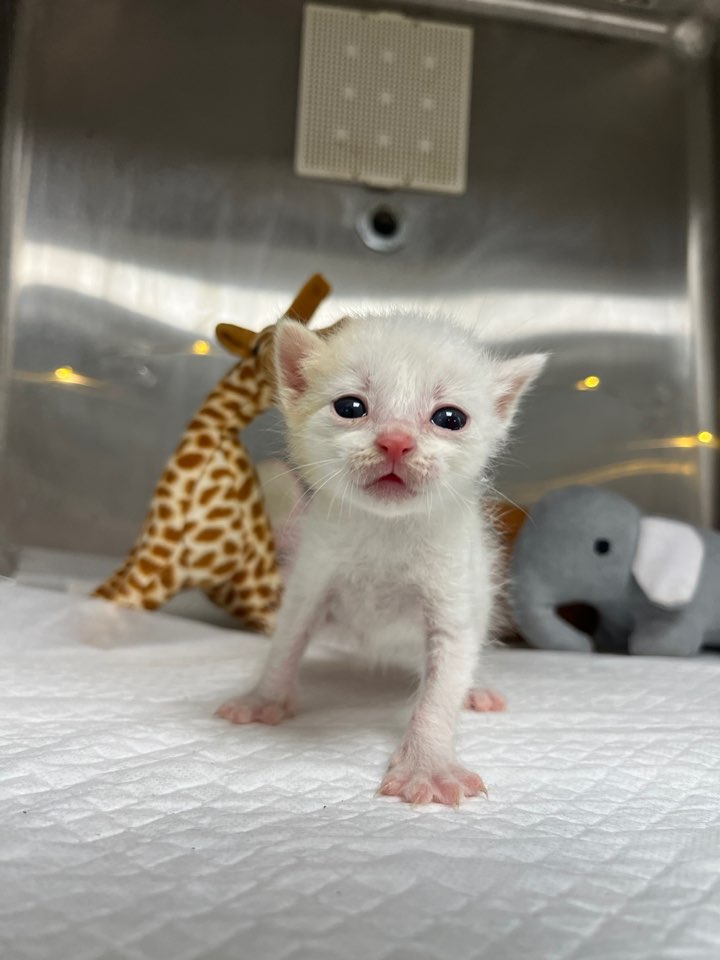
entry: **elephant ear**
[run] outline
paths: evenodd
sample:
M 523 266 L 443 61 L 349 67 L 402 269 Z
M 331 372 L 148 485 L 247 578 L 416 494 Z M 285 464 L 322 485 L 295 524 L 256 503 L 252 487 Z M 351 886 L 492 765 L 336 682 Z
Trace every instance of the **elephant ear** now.
M 643 517 L 640 521 L 639 538 L 632 569 L 635 579 L 648 598 L 657 605 L 670 609 L 683 606 L 691 601 L 697 589 L 702 570 L 705 549 L 703 540 L 698 531 L 691 526 L 682 522 L 658 517 Z

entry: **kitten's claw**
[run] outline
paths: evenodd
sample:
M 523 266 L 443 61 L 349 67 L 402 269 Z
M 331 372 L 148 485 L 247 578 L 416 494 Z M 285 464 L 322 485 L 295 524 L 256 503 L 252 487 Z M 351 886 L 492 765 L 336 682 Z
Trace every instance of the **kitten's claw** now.
M 379 789 L 380 795 L 396 797 L 411 804 L 425 804 L 433 802 L 458 807 L 463 798 L 478 796 L 480 794 L 487 796 L 487 790 L 481 777 L 456 764 L 450 764 L 429 770 L 419 770 L 401 762 L 387 771 Z
M 477 712 L 495 712 L 504 711 L 507 706 L 507 700 L 500 694 L 492 690 L 481 688 L 471 688 L 467 693 L 464 704 L 465 709 Z
M 272 725 L 276 725 L 293 715 L 292 705 L 287 701 L 276 701 L 254 694 L 247 694 L 229 700 L 217 709 L 215 715 L 236 724 L 245 724 L 256 722 Z

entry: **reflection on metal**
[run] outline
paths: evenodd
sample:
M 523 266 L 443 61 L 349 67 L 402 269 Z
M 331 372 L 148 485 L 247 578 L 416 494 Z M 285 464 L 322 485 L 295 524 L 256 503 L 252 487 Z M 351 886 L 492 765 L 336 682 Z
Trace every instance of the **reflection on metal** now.
M 649 512 L 710 523 L 719 435 L 714 377 L 717 245 L 712 190 L 720 178 L 711 145 L 720 141 L 712 90 L 720 90 L 717 59 L 680 57 L 672 30 L 692 12 L 686 0 L 660 0 L 643 12 L 600 0 L 565 4 L 527 0 L 442 3 L 431 17 L 472 26 L 474 39 L 467 182 L 463 197 L 387 191 L 296 177 L 293 164 L 303 0 L 212 0 L 178 5 L 174 0 L 17 0 L 12 108 L 5 111 L 2 224 L 0 349 L 0 407 L 6 390 L 10 405 L 0 463 L 0 555 L 7 544 L 120 555 L 131 544 L 162 466 L 193 411 L 233 360 L 214 346 L 214 326 L 223 320 L 257 330 L 279 314 L 303 278 L 321 269 L 335 290 L 317 314 L 318 327 L 349 311 L 396 309 L 449 313 L 506 353 L 545 349 L 553 356 L 548 370 L 523 412 L 514 445 L 493 483 L 525 507 L 546 489 L 577 480 L 610 484 Z M 271 412 L 250 429 L 245 440 L 257 459 L 285 452 L 277 414 Z M 391 254 L 377 253 L 357 234 L 360 220 L 397 242 Z M 404 4 L 421 15 L 432 2 Z M 53 373 L 66 366 L 74 372 L 65 382 Z M 13 369 L 1 372 L 9 350 Z
M 567 30 L 650 43 L 662 43 L 667 41 L 671 33 L 671 25 L 662 19 L 638 15 L 629 3 L 627 9 L 623 9 L 622 0 L 618 1 L 616 10 L 608 9 L 609 4 L 599 2 L 595 5 L 578 2 L 553 2 L 549 0 L 460 0 L 455 4 L 450 0 L 410 0 L 422 6 L 434 5 L 445 8 L 455 6 L 466 11 L 471 10 L 483 16 L 527 23 L 563 30 Z
M 638 477 L 657 477 L 658 475 L 674 477 L 693 478 L 697 475 L 697 466 L 692 463 L 673 462 L 663 459 L 653 459 L 649 458 L 626 461 L 591 470 L 562 475 L 541 484 L 520 484 L 515 489 L 515 495 L 521 503 L 534 503 L 548 492 L 570 485 L 596 485 L 611 484 L 624 479 Z
M 696 422 L 706 427 L 715 422 L 718 414 L 717 376 L 716 371 L 720 344 L 716 335 L 720 281 L 717 264 L 719 223 L 717 219 L 720 158 L 720 113 L 718 99 L 720 95 L 720 58 L 714 58 L 714 76 L 708 70 L 706 61 L 699 59 L 686 64 L 685 99 L 687 186 L 687 292 L 689 309 L 694 321 L 694 331 L 689 346 L 693 354 L 691 363 L 696 372 L 695 389 L 697 416 Z M 716 457 L 704 449 L 697 496 L 703 516 L 717 518 L 720 506 Z
M 600 386 L 601 382 L 600 378 L 594 374 L 576 382 L 575 387 L 577 390 L 582 391 L 595 390 Z
M 658 337 L 681 332 L 687 321 L 687 302 L 684 296 L 647 291 L 630 293 L 606 288 L 596 291 L 543 288 L 539 277 L 518 287 L 514 277 L 474 288 L 470 276 L 457 288 L 442 277 L 439 291 L 418 287 L 415 293 L 408 286 L 386 282 L 382 287 L 363 286 L 351 263 L 330 249 L 321 253 L 328 273 L 351 273 L 351 291 L 342 286 L 319 308 L 314 327 L 329 324 L 346 310 L 411 309 L 421 302 L 423 310 L 450 315 L 476 329 L 479 334 L 493 340 L 514 342 L 528 336 L 563 336 L 570 330 L 587 335 L 649 335 Z M 25 242 L 17 277 L 19 288 L 41 287 L 92 300 L 186 331 L 211 333 L 218 322 L 235 322 L 255 331 L 264 327 L 272 316 L 281 314 L 284 293 L 282 277 L 257 287 L 237 279 L 213 283 L 189 264 L 201 252 L 186 244 L 180 253 L 171 238 L 153 243 L 154 254 L 161 260 L 179 256 L 183 274 L 123 258 L 103 256 L 57 244 Z M 393 250 L 413 238 L 407 236 L 406 211 L 398 202 L 389 206 L 398 217 L 398 230 L 391 239 Z M 287 251 L 282 257 L 291 275 L 301 275 L 309 260 L 306 250 Z M 250 242 L 239 242 L 226 251 L 228 256 L 241 262 L 252 258 L 254 248 Z M 367 196 L 361 192 L 357 223 L 365 222 L 388 203 L 368 205 Z M 472 252 L 467 268 L 482 254 L 482 242 Z M 452 265 L 464 276 L 463 263 Z M 419 237 L 421 249 L 427 246 L 427 238 Z M 418 234 L 428 227 L 417 222 Z M 434 275 L 435 265 L 429 263 L 426 268 Z M 474 243 L 474 237 L 464 236 L 465 242 Z M 421 285 L 422 277 L 412 277 Z
M 283 292 L 279 284 L 277 291 L 263 291 L 264 297 L 258 303 L 258 291 L 251 286 L 227 282 L 214 282 L 202 274 L 194 274 L 184 258 L 193 256 L 192 245 L 188 244 L 182 251 L 183 272 L 165 269 L 143 262 L 141 253 L 137 260 L 108 256 L 58 243 L 25 242 L 17 276 L 20 286 L 26 288 L 42 286 L 86 298 L 94 298 L 108 306 L 130 311 L 144 317 L 151 317 L 172 327 L 194 332 L 200 330 L 211 334 L 217 322 L 234 322 L 249 315 L 255 323 L 242 321 L 244 326 L 261 329 L 282 300 Z M 177 244 L 158 241 L 154 244 L 156 255 L 172 257 Z M 252 247 L 248 244 L 240 246 L 232 253 L 240 259 L 252 256 Z
M 679 54 L 691 60 L 701 60 L 707 57 L 711 51 L 716 38 L 715 28 L 711 22 L 701 16 L 692 16 L 682 21 L 673 28 L 672 39 Z
M 695 449 L 702 445 L 711 447 L 715 449 L 720 449 L 720 443 L 711 431 L 704 430 L 692 435 L 660 438 L 650 440 L 634 441 L 627 444 L 628 449 L 660 450 L 665 449 Z
M 99 388 L 104 385 L 102 381 L 79 374 L 71 366 L 61 366 L 52 371 L 45 372 L 15 371 L 13 375 L 14 380 L 36 383 L 50 384 L 64 386 L 77 386 Z

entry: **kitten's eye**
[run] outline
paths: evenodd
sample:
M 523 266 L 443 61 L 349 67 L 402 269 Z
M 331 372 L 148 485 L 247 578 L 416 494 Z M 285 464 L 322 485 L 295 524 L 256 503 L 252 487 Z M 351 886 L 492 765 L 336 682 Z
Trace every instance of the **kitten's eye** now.
M 609 541 L 605 539 L 597 539 L 594 543 L 593 547 L 595 552 L 600 555 L 604 555 L 610 552 L 611 548 L 611 545 Z
M 353 396 L 345 396 L 335 400 L 333 406 L 335 411 L 340 417 L 348 419 L 354 419 L 363 417 L 367 415 L 367 408 L 364 402 L 360 398 Z
M 431 418 L 431 422 L 440 427 L 454 431 L 462 429 L 467 424 L 467 415 L 457 408 L 453 407 L 443 407 L 435 411 Z

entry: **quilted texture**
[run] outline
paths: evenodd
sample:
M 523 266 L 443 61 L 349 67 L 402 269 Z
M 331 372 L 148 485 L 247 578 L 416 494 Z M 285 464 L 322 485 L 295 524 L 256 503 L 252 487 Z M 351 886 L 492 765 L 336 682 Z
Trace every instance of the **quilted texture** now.
M 436 807 L 414 809 L 373 795 L 408 712 L 408 684 L 398 675 L 378 679 L 316 651 L 303 672 L 300 715 L 284 727 L 233 727 L 211 717 L 222 698 L 247 684 L 259 663 L 267 641 L 166 616 L 117 610 L 100 602 L 6 585 L 0 587 L 2 615 L 0 709 L 0 955 L 6 960 L 68 958 L 75 960 L 237 960 L 330 960 L 440 960 L 448 957 L 538 960 L 715 960 L 720 954 L 720 658 L 675 661 L 494 650 L 486 657 L 486 678 L 510 697 L 506 715 L 464 715 L 459 735 L 462 759 L 485 776 L 491 797 L 469 802 L 458 811 Z

